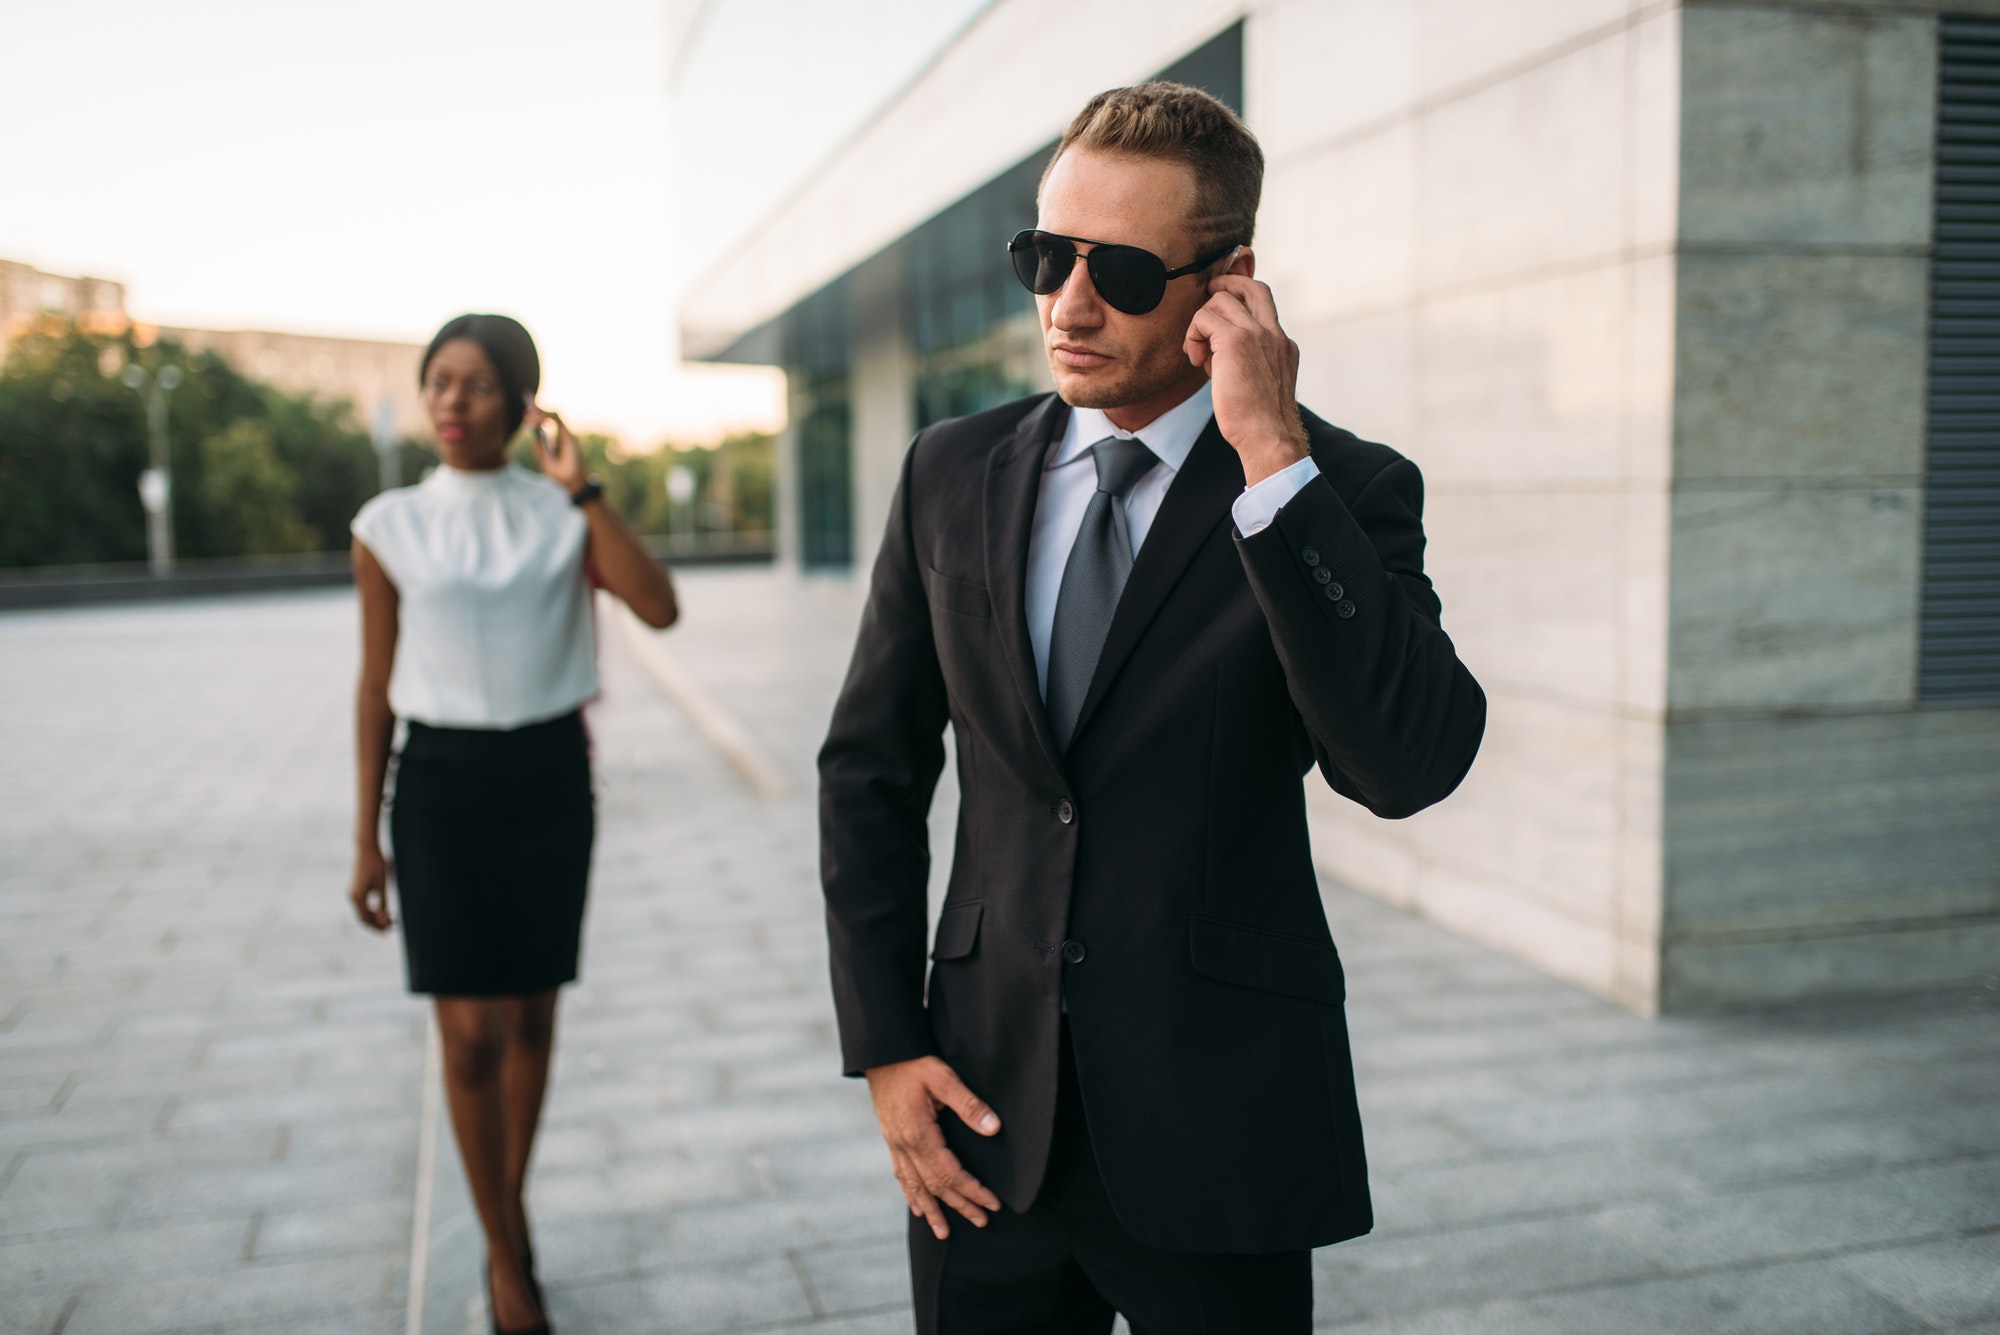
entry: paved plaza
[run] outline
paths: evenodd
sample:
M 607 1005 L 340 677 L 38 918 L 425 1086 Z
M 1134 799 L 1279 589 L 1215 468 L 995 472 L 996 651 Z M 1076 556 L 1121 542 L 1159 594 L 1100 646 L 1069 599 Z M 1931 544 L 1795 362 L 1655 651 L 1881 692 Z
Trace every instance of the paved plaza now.
M 397 944 L 359 929 L 346 906 L 355 611 L 348 593 L 0 616 L 0 1335 L 397 1335 L 478 1330 L 478 1253 L 437 1106 L 427 1010 L 403 992 Z M 1344 956 L 1379 1228 L 1316 1257 L 1320 1324 L 1355 1335 L 2000 1332 L 2000 988 L 1708 1019 L 1643 1020 L 1365 898 L 1328 886 L 1326 902 Z M 811 763 L 859 609 L 855 588 L 752 571 L 685 575 L 683 626 L 644 646 L 604 625 L 605 698 L 590 714 L 600 773 L 601 829 L 581 983 L 565 996 L 554 1085 L 532 1190 L 542 1274 L 563 1335 L 737 1331 L 908 1332 L 903 1213 L 861 1084 L 839 1079 L 816 883 Z

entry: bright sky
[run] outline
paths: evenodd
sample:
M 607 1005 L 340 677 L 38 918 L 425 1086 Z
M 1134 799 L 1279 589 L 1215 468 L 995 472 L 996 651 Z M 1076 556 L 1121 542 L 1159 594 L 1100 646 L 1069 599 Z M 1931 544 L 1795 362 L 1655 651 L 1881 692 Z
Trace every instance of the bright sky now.
M 542 399 L 581 426 L 611 430 L 633 445 L 712 438 L 733 427 L 773 426 L 781 413 L 782 378 L 755 368 L 681 368 L 674 329 L 681 278 L 765 213 L 977 11 L 985 0 L 523 0 L 349 0 L 341 5 L 267 0 L 102 0 L 86 5 L 0 0 L 7 56 L 0 96 L 7 188 L 0 191 L 0 255 L 56 272 L 123 279 L 136 319 L 195 327 L 272 329 L 424 342 L 444 319 L 470 309 L 514 313 L 536 334 L 546 371 Z

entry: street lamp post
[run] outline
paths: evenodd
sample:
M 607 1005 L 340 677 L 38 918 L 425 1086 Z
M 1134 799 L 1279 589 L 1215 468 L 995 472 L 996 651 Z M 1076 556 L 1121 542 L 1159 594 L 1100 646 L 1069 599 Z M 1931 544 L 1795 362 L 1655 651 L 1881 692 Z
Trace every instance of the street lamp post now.
M 385 394 L 377 401 L 373 429 L 373 444 L 378 456 L 380 490 L 387 491 L 400 486 L 399 452 L 394 430 L 394 404 Z
M 168 399 L 182 381 L 181 368 L 168 365 L 151 374 L 135 361 L 124 366 L 121 382 L 139 393 L 146 412 L 149 436 L 150 466 L 140 474 L 139 491 L 147 516 L 149 564 L 154 576 L 169 574 L 173 564 L 172 498 L 168 427 Z
M 697 479 L 692 470 L 683 464 L 675 464 L 668 469 L 663 479 L 665 488 L 672 503 L 671 520 L 672 536 L 680 540 L 683 550 L 691 549 L 694 541 L 695 526 L 691 521 L 691 504 L 697 492 Z

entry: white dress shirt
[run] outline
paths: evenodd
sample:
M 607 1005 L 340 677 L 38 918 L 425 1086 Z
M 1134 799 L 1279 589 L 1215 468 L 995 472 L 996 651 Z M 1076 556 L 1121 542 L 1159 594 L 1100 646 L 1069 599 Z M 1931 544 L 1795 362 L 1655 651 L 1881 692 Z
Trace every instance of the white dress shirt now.
M 557 483 L 511 463 L 501 469 L 472 471 L 440 466 L 421 483 L 377 494 L 352 520 L 352 531 L 374 555 L 398 591 L 399 631 L 389 693 L 390 707 L 400 717 L 447 728 L 509 729 L 562 716 L 599 693 L 589 592 L 584 566 L 588 523 Z
M 1051 445 L 1042 474 L 1030 537 L 1024 595 L 1026 618 L 1041 692 L 1046 696 L 1049 646 L 1062 576 L 1098 480 L 1089 449 L 1106 436 L 1140 440 L 1160 461 L 1130 489 L 1123 501 L 1135 559 L 1171 485 L 1212 416 L 1212 387 L 1206 383 L 1191 396 L 1135 432 L 1116 428 L 1101 409 L 1072 408 L 1064 434 Z M 1245 489 L 1231 507 L 1236 528 L 1246 537 L 1266 529 L 1280 509 L 1319 472 L 1309 457 Z

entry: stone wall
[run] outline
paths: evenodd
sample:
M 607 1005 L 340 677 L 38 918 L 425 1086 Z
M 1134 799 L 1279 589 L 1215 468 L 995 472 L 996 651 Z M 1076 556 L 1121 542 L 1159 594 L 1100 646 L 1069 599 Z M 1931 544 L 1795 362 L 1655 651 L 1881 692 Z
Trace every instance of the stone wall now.
M 1784 8 L 1690 8 L 1683 21 L 1683 127 L 1665 799 L 1665 875 L 1662 1004 L 1673 1008 L 1954 983 L 1992 971 L 2000 934 L 2000 710 L 1919 710 L 1916 689 L 1937 36 L 1935 19 L 1922 14 Z
M 1443 806 L 1402 823 L 1381 822 L 1312 784 L 1316 852 L 1325 871 L 1644 1011 L 1656 1003 L 1661 913 L 1660 779 L 1663 747 L 1680 42 L 1679 10 L 1606 1 L 1555 6 L 1485 0 L 1428 0 L 1388 7 L 1297 2 L 1263 9 L 1248 24 L 1249 117 L 1272 161 L 1257 253 L 1303 354 L 1301 399 L 1327 418 L 1411 455 L 1427 476 L 1429 567 L 1444 599 L 1446 626 L 1489 693 L 1491 716 L 1484 751 L 1463 789 Z

